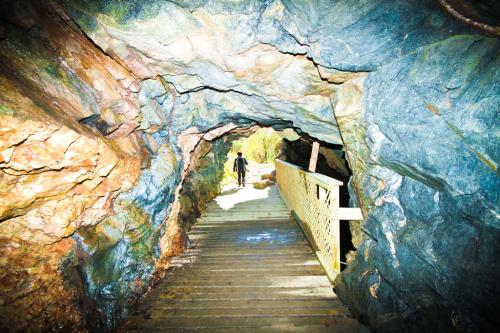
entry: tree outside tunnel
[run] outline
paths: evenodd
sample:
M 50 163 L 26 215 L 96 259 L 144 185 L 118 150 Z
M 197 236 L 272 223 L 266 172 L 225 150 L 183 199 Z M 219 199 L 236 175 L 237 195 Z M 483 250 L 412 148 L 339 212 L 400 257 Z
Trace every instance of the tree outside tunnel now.
M 274 161 L 279 152 L 281 145 L 282 137 L 275 132 L 271 126 L 266 128 L 259 128 L 247 137 L 239 138 L 232 141 L 230 150 L 227 157 L 227 161 L 224 165 L 224 177 L 222 180 L 222 186 L 237 183 L 237 175 L 233 170 L 233 164 L 238 152 L 242 152 L 244 156 L 250 164 L 247 168 L 249 171 L 247 181 L 250 186 L 259 180 L 259 174 L 267 174 L 273 169 Z

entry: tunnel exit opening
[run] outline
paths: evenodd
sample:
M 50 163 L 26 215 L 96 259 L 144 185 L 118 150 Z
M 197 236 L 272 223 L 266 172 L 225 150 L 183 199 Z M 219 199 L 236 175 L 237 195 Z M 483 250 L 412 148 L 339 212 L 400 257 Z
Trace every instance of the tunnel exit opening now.
M 191 194 L 202 195 L 209 192 L 207 182 L 216 187 L 219 191 L 212 191 L 208 197 L 196 201 L 203 201 L 207 202 L 219 195 L 216 200 L 221 208 L 225 207 L 229 209 L 246 200 L 245 195 L 238 183 L 238 175 L 234 168 L 235 160 L 238 152 L 243 153 L 243 157 L 247 160 L 245 180 L 246 191 L 256 191 L 251 195 L 256 195 L 261 199 L 265 199 L 265 192 L 275 184 L 275 158 L 285 161 L 306 169 L 311 155 L 312 143 L 317 140 L 310 137 L 291 128 L 276 128 L 260 126 L 242 128 L 236 133 L 229 133 L 209 143 L 205 143 L 201 145 L 210 145 L 198 163 L 198 167 L 186 178 L 183 188 L 187 187 Z M 348 207 L 350 198 L 347 184 L 351 175 L 342 146 L 320 142 L 320 147 L 316 172 L 341 181 L 344 185 L 340 187 L 339 201 L 340 207 Z M 352 233 L 348 221 L 340 221 L 340 266 L 341 270 L 345 269 L 349 251 L 355 250 L 352 240 Z M 205 207 L 195 207 L 199 216 L 203 212 L 204 208 Z M 319 188 L 318 196 L 324 195 Z
M 221 183 L 224 189 L 228 189 L 240 184 L 239 174 L 244 176 L 244 182 L 240 182 L 242 186 L 251 186 L 257 189 L 262 189 L 274 183 L 272 172 L 274 171 L 274 160 L 279 154 L 281 146 L 282 137 L 271 127 L 261 127 L 252 130 L 247 137 L 240 137 L 231 141 L 231 148 L 227 156 L 227 160 L 224 165 L 224 177 Z M 242 160 L 238 159 L 238 154 L 241 154 Z M 242 167 L 244 170 L 237 170 Z

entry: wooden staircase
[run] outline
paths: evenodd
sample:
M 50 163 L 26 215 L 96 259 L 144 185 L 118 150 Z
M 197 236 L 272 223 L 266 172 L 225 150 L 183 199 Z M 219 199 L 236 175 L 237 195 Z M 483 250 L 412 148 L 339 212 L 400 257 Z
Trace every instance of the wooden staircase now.
M 236 189 L 222 194 L 209 204 L 204 214 L 188 234 L 192 244 L 185 253 L 174 259 L 165 279 L 149 294 L 144 303 L 142 314 L 124 329 L 128 332 L 195 332 L 199 333 L 294 332 L 314 333 L 333 332 L 345 333 L 369 331 L 353 319 L 334 293 L 331 285 L 302 231 L 292 219 L 289 211 L 280 197 L 275 186 L 262 190 L 252 188 Z

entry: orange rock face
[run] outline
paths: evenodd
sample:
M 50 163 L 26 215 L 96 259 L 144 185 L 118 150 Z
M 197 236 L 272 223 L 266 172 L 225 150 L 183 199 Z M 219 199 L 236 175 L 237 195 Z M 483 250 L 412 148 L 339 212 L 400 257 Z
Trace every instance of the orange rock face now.
M 35 243 L 13 238 L 1 237 L 0 241 L 1 249 L 1 260 L 0 286 L 2 315 L 0 326 L 4 332 L 13 331 L 37 332 L 50 330 L 85 331 L 86 324 L 81 316 L 80 310 L 74 301 L 78 290 L 68 288 L 60 269 L 61 261 L 71 250 L 73 246 L 73 240 L 65 239 L 50 245 L 41 246 Z
M 0 47 L 0 158 L 0 327 L 3 331 L 84 330 L 86 324 L 77 302 L 84 292 L 71 284 L 71 264 L 75 243 L 71 236 L 82 227 L 97 224 L 108 216 L 113 215 L 113 199 L 136 184 L 141 171 L 142 155 L 140 140 L 134 132 L 139 123 L 139 110 L 127 87 L 134 83 L 134 78 L 118 64 L 103 54 L 81 34 L 56 15 L 57 7 L 49 14 L 28 5 L 32 15 L 29 21 L 22 17 L 14 17 L 15 25 L 2 26 L 2 39 Z M 93 128 L 79 122 L 97 112 L 102 119 L 102 128 Z M 27 32 L 35 27 L 40 35 L 36 39 Z

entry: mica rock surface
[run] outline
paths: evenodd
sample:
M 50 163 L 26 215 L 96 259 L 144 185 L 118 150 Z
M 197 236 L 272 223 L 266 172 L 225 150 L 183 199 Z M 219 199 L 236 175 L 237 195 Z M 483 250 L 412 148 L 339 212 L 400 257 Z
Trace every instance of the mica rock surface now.
M 185 229 L 208 196 L 201 195 L 200 188 L 214 189 L 220 174 L 213 169 L 225 155 L 221 136 L 258 125 L 286 128 L 326 143 L 343 146 L 352 175 L 349 184 L 352 205 L 360 206 L 365 216 L 364 224 L 355 226 L 357 253 L 336 281 L 336 291 L 358 317 L 379 332 L 408 332 L 488 331 L 500 324 L 496 315 L 500 297 L 498 260 L 500 249 L 498 143 L 500 44 L 498 38 L 487 36 L 454 19 L 433 0 L 301 1 L 297 0 L 209 1 L 11 1 L 3 0 L 0 7 L 0 225 L 1 242 L 0 293 L 0 329 L 13 331 L 74 330 L 108 330 L 124 318 L 167 266 L 169 256 L 181 253 L 187 241 Z

